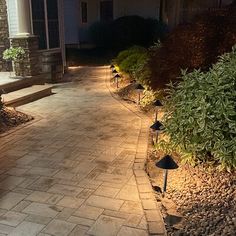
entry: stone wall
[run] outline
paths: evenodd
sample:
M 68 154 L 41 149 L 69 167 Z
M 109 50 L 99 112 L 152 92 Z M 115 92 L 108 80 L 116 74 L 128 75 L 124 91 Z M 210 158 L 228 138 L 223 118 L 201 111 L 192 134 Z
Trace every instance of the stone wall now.
M 49 78 L 48 78 L 50 82 L 59 82 L 62 80 L 63 76 L 63 66 L 62 55 L 61 51 L 49 51 L 51 50 L 47 51 L 41 52 L 42 72 L 48 74 L 49 76 Z
M 10 70 L 10 63 L 6 63 L 2 58 L 2 54 L 5 49 L 9 48 L 9 43 L 10 45 L 9 38 L 8 21 L 7 15 L 7 11 L 6 0 L 0 0 L 0 72 Z
M 41 73 L 40 60 L 40 56 L 38 50 L 38 37 L 34 36 L 31 36 L 27 37 L 17 37 L 11 38 L 11 45 L 14 47 L 22 47 L 25 51 L 26 53 L 24 61 L 21 64 L 17 63 L 15 65 L 15 69 L 16 75 L 31 76 L 37 75 Z

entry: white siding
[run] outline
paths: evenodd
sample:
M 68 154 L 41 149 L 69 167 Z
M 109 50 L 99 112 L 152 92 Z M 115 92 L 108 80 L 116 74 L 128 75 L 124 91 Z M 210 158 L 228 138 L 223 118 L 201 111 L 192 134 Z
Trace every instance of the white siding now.
M 86 23 L 81 23 L 81 16 L 79 18 L 79 25 L 80 23 L 79 30 L 79 34 L 80 42 L 88 42 L 89 40 L 89 29 L 90 25 L 91 25 L 96 22 L 99 21 L 99 8 L 100 0 L 79 0 L 79 13 L 81 14 L 81 2 L 87 2 L 87 8 L 88 12 L 87 16 L 88 18 L 88 22 Z
M 160 1 L 158 0 L 147 0 L 143 1 L 139 0 L 113 0 L 114 4 L 114 17 L 116 18 L 128 15 L 137 15 L 141 16 L 145 18 L 158 18 L 159 16 L 159 11 Z
M 65 44 L 77 44 L 79 41 L 79 17 L 80 19 L 79 12 L 79 1 L 77 0 L 64 0 L 64 12 L 65 36 Z
M 9 31 L 10 37 L 14 36 L 18 31 L 18 22 L 17 18 L 18 20 L 17 13 L 17 3 L 16 1 L 18 0 L 7 0 L 7 7 L 8 15 Z

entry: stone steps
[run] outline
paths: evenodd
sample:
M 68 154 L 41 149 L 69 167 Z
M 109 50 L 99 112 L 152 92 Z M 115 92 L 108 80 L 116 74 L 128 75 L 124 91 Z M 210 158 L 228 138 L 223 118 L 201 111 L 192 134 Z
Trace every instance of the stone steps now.
M 33 85 L 42 85 L 49 80 L 48 77 L 49 76 L 45 73 L 46 74 L 41 74 L 37 76 L 23 78 L 21 79 L 15 79 L 13 78 L 6 81 L 8 82 L 0 84 L 0 91 L 2 91 L 5 93 L 7 93 L 15 91 L 32 86 Z
M 21 89 L 5 94 L 2 95 L 3 101 L 5 105 L 6 106 L 11 107 L 15 107 L 19 106 L 35 101 L 44 97 L 52 95 L 52 90 L 53 86 L 51 85 L 33 85 L 33 86 Z

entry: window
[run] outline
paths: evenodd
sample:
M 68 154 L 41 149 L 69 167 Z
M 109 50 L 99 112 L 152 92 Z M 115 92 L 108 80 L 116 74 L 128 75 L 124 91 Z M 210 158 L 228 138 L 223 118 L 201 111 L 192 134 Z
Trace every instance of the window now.
M 57 0 L 31 0 L 32 15 L 33 25 L 33 33 L 39 37 L 39 49 L 49 49 L 56 48 L 60 47 L 59 32 L 58 10 Z
M 100 4 L 100 17 L 101 21 L 109 21 L 113 20 L 113 1 L 109 0 L 110 1 L 101 1 Z
M 82 23 L 87 23 L 88 19 L 87 18 L 87 2 L 81 2 L 81 19 Z

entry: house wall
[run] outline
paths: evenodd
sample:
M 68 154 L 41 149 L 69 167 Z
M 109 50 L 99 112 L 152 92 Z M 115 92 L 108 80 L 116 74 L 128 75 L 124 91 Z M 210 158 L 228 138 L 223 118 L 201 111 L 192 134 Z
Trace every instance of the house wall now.
M 9 34 L 8 25 L 7 12 L 7 8 L 6 1 L 4 0 L 0 0 L 0 71 L 7 71 L 9 66 L 9 63 L 6 63 L 2 58 L 2 54 L 5 49 L 9 47 Z
M 198 14 L 209 9 L 210 8 L 215 9 L 213 8 L 218 8 L 220 5 L 220 0 L 168 0 L 163 0 L 164 4 L 163 9 L 163 19 L 169 26 L 171 28 L 175 27 L 177 24 L 189 22 Z M 221 2 L 222 6 L 230 4 L 233 0 L 222 0 Z
M 79 31 L 78 33 L 79 25 L 79 1 L 73 0 L 64 0 L 64 16 L 65 32 L 65 36 L 66 44 L 74 44 L 78 43 L 79 39 Z
M 137 15 L 141 16 L 145 18 L 150 18 L 148 17 L 155 18 L 159 18 L 159 11 L 160 1 L 158 0 L 147 0 L 143 1 L 131 0 L 114 0 L 114 14 L 115 18 L 128 15 Z

